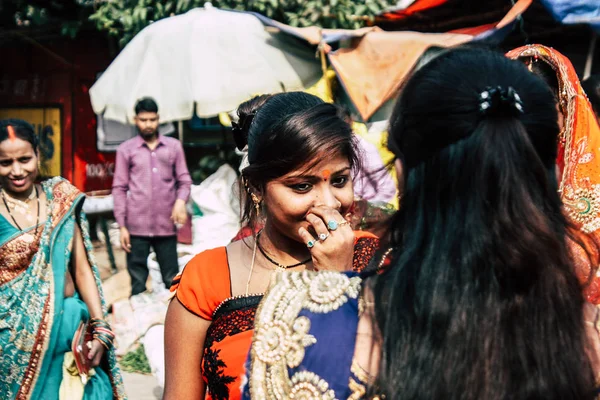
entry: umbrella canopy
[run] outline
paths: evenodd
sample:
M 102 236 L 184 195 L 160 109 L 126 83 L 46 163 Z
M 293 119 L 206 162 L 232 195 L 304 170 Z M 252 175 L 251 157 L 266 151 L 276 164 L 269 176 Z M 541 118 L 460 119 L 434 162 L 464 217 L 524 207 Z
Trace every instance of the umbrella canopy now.
M 90 90 L 91 103 L 95 113 L 116 121 L 129 122 L 133 120 L 135 103 L 140 97 L 151 96 L 157 101 L 162 122 L 191 119 L 195 111 L 199 117 L 208 117 L 232 110 L 252 95 L 304 89 L 317 81 L 322 75 L 321 64 L 315 56 L 315 48 L 301 43 L 282 33 L 269 33 L 258 19 L 250 13 L 221 10 L 209 6 L 191 10 L 185 14 L 155 22 L 143 30 L 127 45 Z

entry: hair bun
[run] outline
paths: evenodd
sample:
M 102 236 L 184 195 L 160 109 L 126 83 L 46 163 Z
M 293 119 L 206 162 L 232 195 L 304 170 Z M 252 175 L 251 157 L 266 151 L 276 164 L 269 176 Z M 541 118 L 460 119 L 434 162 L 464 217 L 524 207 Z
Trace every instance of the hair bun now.
M 488 87 L 479 94 L 479 110 L 482 115 L 487 116 L 505 115 L 508 114 L 514 116 L 516 116 L 523 113 L 523 104 L 519 95 L 513 87 L 504 88 L 500 86 L 495 87 Z
M 253 119 L 260 109 L 273 95 L 268 94 L 256 96 L 245 102 L 240 104 L 237 109 L 238 121 L 237 122 L 232 122 L 232 132 L 236 146 L 239 150 L 243 150 L 248 144 L 248 136 Z
M 238 122 L 232 122 L 232 131 L 233 137 L 236 147 L 240 150 L 244 149 L 248 142 L 248 132 L 253 119 L 256 113 L 251 113 L 249 114 L 244 114 L 240 116 Z

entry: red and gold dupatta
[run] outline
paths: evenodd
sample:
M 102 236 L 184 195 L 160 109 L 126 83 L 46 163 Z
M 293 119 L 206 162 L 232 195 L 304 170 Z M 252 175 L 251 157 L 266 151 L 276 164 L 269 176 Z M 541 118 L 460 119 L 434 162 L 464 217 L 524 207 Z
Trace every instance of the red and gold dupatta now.
M 554 49 L 541 45 L 528 45 L 510 51 L 507 56 L 512 59 L 533 57 L 537 62 L 545 62 L 556 72 L 559 86 L 559 104 L 565 119 L 565 125 L 559 139 L 557 163 L 560 173 L 559 190 L 566 214 L 575 228 L 572 235 L 576 238 L 571 244 L 577 276 L 584 285 L 584 293 L 588 301 L 596 304 L 600 303 L 600 128 L 594 114 L 592 107 L 583 90 L 575 70 L 569 59 Z

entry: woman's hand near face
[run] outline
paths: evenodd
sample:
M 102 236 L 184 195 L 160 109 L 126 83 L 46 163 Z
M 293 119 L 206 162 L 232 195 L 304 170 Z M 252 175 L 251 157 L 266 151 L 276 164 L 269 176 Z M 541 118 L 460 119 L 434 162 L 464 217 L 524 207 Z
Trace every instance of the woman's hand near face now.
M 347 222 L 338 211 L 326 206 L 318 206 L 311 209 L 306 218 L 317 236 L 313 236 L 306 228 L 300 228 L 298 232 L 302 239 L 307 244 L 311 241 L 315 244 L 311 247 L 309 246 L 314 267 L 318 270 L 324 270 L 347 271 L 352 269 L 353 254 L 355 238 L 354 233 Z M 333 228 L 337 224 L 337 229 L 331 229 L 330 223 L 333 223 Z

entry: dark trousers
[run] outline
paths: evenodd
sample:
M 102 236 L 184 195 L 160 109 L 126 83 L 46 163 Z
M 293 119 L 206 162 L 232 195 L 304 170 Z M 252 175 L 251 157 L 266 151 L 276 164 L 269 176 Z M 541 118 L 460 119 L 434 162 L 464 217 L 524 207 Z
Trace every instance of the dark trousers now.
M 132 296 L 146 291 L 146 283 L 149 273 L 147 262 L 151 245 L 156 254 L 164 284 L 169 289 L 172 281 L 178 272 L 177 249 L 177 236 L 159 237 L 130 236 L 131 252 L 127 254 L 127 267 L 131 278 Z

